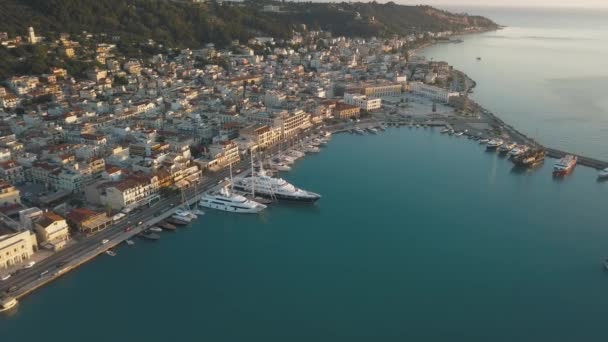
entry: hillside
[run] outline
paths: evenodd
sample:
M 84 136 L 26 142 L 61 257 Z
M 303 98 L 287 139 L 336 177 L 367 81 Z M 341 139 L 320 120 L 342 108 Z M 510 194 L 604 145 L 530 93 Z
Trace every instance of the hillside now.
M 246 1 L 242 3 L 221 5 L 214 1 L 203 3 L 194 3 L 190 1 L 166 0 L 2 0 L 0 4 L 0 31 L 7 31 L 9 35 L 24 34 L 30 25 L 43 35 L 53 37 L 60 32 L 77 33 L 84 31 L 120 36 L 122 40 L 137 41 L 148 39 L 174 46 L 185 46 L 196 47 L 208 42 L 224 45 L 235 39 L 243 41 L 254 35 L 268 35 L 280 38 L 290 37 L 293 30 L 300 30 L 303 23 L 310 29 L 322 29 L 330 31 L 337 35 L 360 36 L 383 36 L 425 31 L 461 30 L 469 26 L 492 28 L 497 25 L 483 17 L 453 14 L 426 6 L 405 6 L 392 3 L 285 3 L 266 1 Z M 280 13 L 262 12 L 263 4 L 280 5 Z

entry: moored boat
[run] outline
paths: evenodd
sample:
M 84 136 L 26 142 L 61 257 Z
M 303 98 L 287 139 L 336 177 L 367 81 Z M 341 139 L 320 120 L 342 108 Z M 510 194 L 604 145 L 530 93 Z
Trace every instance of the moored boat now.
M 493 139 L 489 141 L 488 140 L 486 147 L 487 150 L 495 150 L 502 145 L 503 145 L 503 141 L 500 139 Z
M 260 196 L 272 199 L 305 202 L 314 202 L 322 197 L 318 194 L 298 188 L 286 181 L 280 178 L 275 178 L 268 176 L 263 168 L 260 168 L 260 171 L 249 176 L 236 180 L 234 184 L 235 189 L 249 193 L 252 192 Z
M 154 226 L 152 227 L 150 227 L 149 230 L 153 232 L 162 232 L 162 229 L 158 227 Z
M 556 176 L 563 176 L 568 174 L 573 170 L 577 163 L 577 157 L 573 155 L 567 155 L 562 158 L 556 163 L 554 164 L 553 169 L 553 175 Z
M 128 246 L 132 246 L 136 243 L 134 241 L 130 240 L 125 240 L 125 242 Z
M 608 168 L 604 168 L 598 172 L 598 179 L 602 180 L 607 179 L 608 179 Z
M 512 157 L 512 160 L 516 166 L 523 167 L 532 167 L 538 165 L 544 161 L 545 157 L 545 151 L 542 149 L 529 149 Z
M 4 298 L 0 298 L 0 312 L 8 311 L 9 310 L 15 307 L 18 303 L 16 299 L 12 297 L 6 297 Z
M 267 207 L 266 205 L 250 200 L 243 196 L 235 193 L 228 187 L 224 187 L 219 192 L 211 192 L 204 194 L 198 205 L 208 208 L 237 213 L 258 213 Z
M 517 146 L 515 143 L 506 143 L 498 147 L 498 152 L 501 154 L 506 154 L 511 151 L 511 150 Z

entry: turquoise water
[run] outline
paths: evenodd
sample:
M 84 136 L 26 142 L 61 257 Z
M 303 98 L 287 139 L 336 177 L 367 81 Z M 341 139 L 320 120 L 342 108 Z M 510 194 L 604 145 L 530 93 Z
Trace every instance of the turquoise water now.
M 421 52 L 429 58 L 447 61 L 476 80 L 478 84 L 473 97 L 483 105 L 520 130 L 553 147 L 608 160 L 608 149 L 606 143 L 608 136 L 608 52 L 608 9 L 531 9 L 475 7 L 448 9 L 484 15 L 507 27 L 502 30 L 464 37 L 464 43 L 436 45 Z
M 594 170 L 580 167 L 562 181 L 555 181 L 550 175 L 551 162 L 534 172 L 513 172 L 510 163 L 469 140 L 441 135 L 438 131 L 392 128 L 383 134 L 366 136 L 337 135 L 322 153 L 304 158 L 286 177 L 304 188 L 320 192 L 324 197 L 315 205 L 273 205 L 260 216 L 238 216 L 210 210 L 194 227 L 163 235 L 158 243 L 137 240 L 136 246 L 119 248 L 117 257 L 101 257 L 24 300 L 15 316 L 0 319 L 2 341 L 32 341 L 49 338 L 66 341 L 299 341 L 606 341 L 605 319 L 608 315 L 608 274 L 601 269 L 601 260 L 608 255 L 605 201 L 608 183 L 596 183 Z

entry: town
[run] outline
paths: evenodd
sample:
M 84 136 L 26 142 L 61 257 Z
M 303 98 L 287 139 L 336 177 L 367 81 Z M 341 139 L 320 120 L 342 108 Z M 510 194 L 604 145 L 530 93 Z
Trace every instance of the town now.
M 22 37 L 0 32 L 0 45 L 10 50 L 22 46 L 44 46 L 45 50 L 61 59 L 92 62 L 93 67 L 73 75 L 65 68 L 51 67 L 47 73 L 12 76 L 0 82 L 0 290 L 11 296 L 23 295 L 45 282 L 66 272 L 71 261 L 76 266 L 133 235 L 132 228 L 165 211 L 164 218 L 226 177 L 230 168 L 246 169 L 254 154 L 275 152 L 307 136 L 333 128 L 354 127 L 357 123 L 407 121 L 430 122 L 439 118 L 476 116 L 478 109 L 465 97 L 473 82 L 444 62 L 428 61 L 414 53 L 417 47 L 434 39 L 448 40 L 455 32 L 429 32 L 388 39 L 365 39 L 337 37 L 321 30 L 295 34 L 290 40 L 276 40 L 271 37 L 254 37 L 245 42 L 234 41 L 229 48 L 218 49 L 211 43 L 200 49 L 173 49 L 163 47 L 151 40 L 142 43 L 158 51 L 167 51 L 139 59 L 127 58 L 117 51 L 115 43 L 121 37 L 83 32 L 78 38 L 63 33 L 58 40 L 48 41 L 31 27 Z M 281 163 L 269 167 L 281 169 Z

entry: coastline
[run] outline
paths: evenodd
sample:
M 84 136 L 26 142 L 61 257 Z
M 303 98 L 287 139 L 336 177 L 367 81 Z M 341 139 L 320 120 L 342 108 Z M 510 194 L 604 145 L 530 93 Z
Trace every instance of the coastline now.
M 579 164 L 600 170 L 608 167 L 608 161 L 600 160 L 596 158 L 589 157 L 579 153 L 574 153 L 544 145 L 535 139 L 526 135 L 508 123 L 501 119 L 499 115 L 489 110 L 482 105 L 468 97 L 478 85 L 476 81 L 468 76 L 465 72 L 455 69 L 454 72 L 460 74 L 472 85 L 466 88 L 463 93 L 467 96 L 467 100 L 472 106 L 476 107 L 480 116 L 484 116 L 491 122 L 493 127 L 498 131 L 498 135 L 513 140 L 519 144 L 531 145 L 543 148 L 547 153 L 548 157 L 559 159 L 567 155 L 572 155 L 578 158 Z M 500 26 L 496 29 L 478 30 L 474 32 L 468 32 L 455 34 L 449 37 L 463 37 L 468 35 L 479 34 L 501 30 L 507 26 Z M 442 42 L 430 41 L 412 50 L 415 56 L 423 49 Z M 451 123 L 451 126 L 457 126 L 466 125 L 468 120 L 464 118 Z M 471 128 L 462 128 L 466 130 Z

